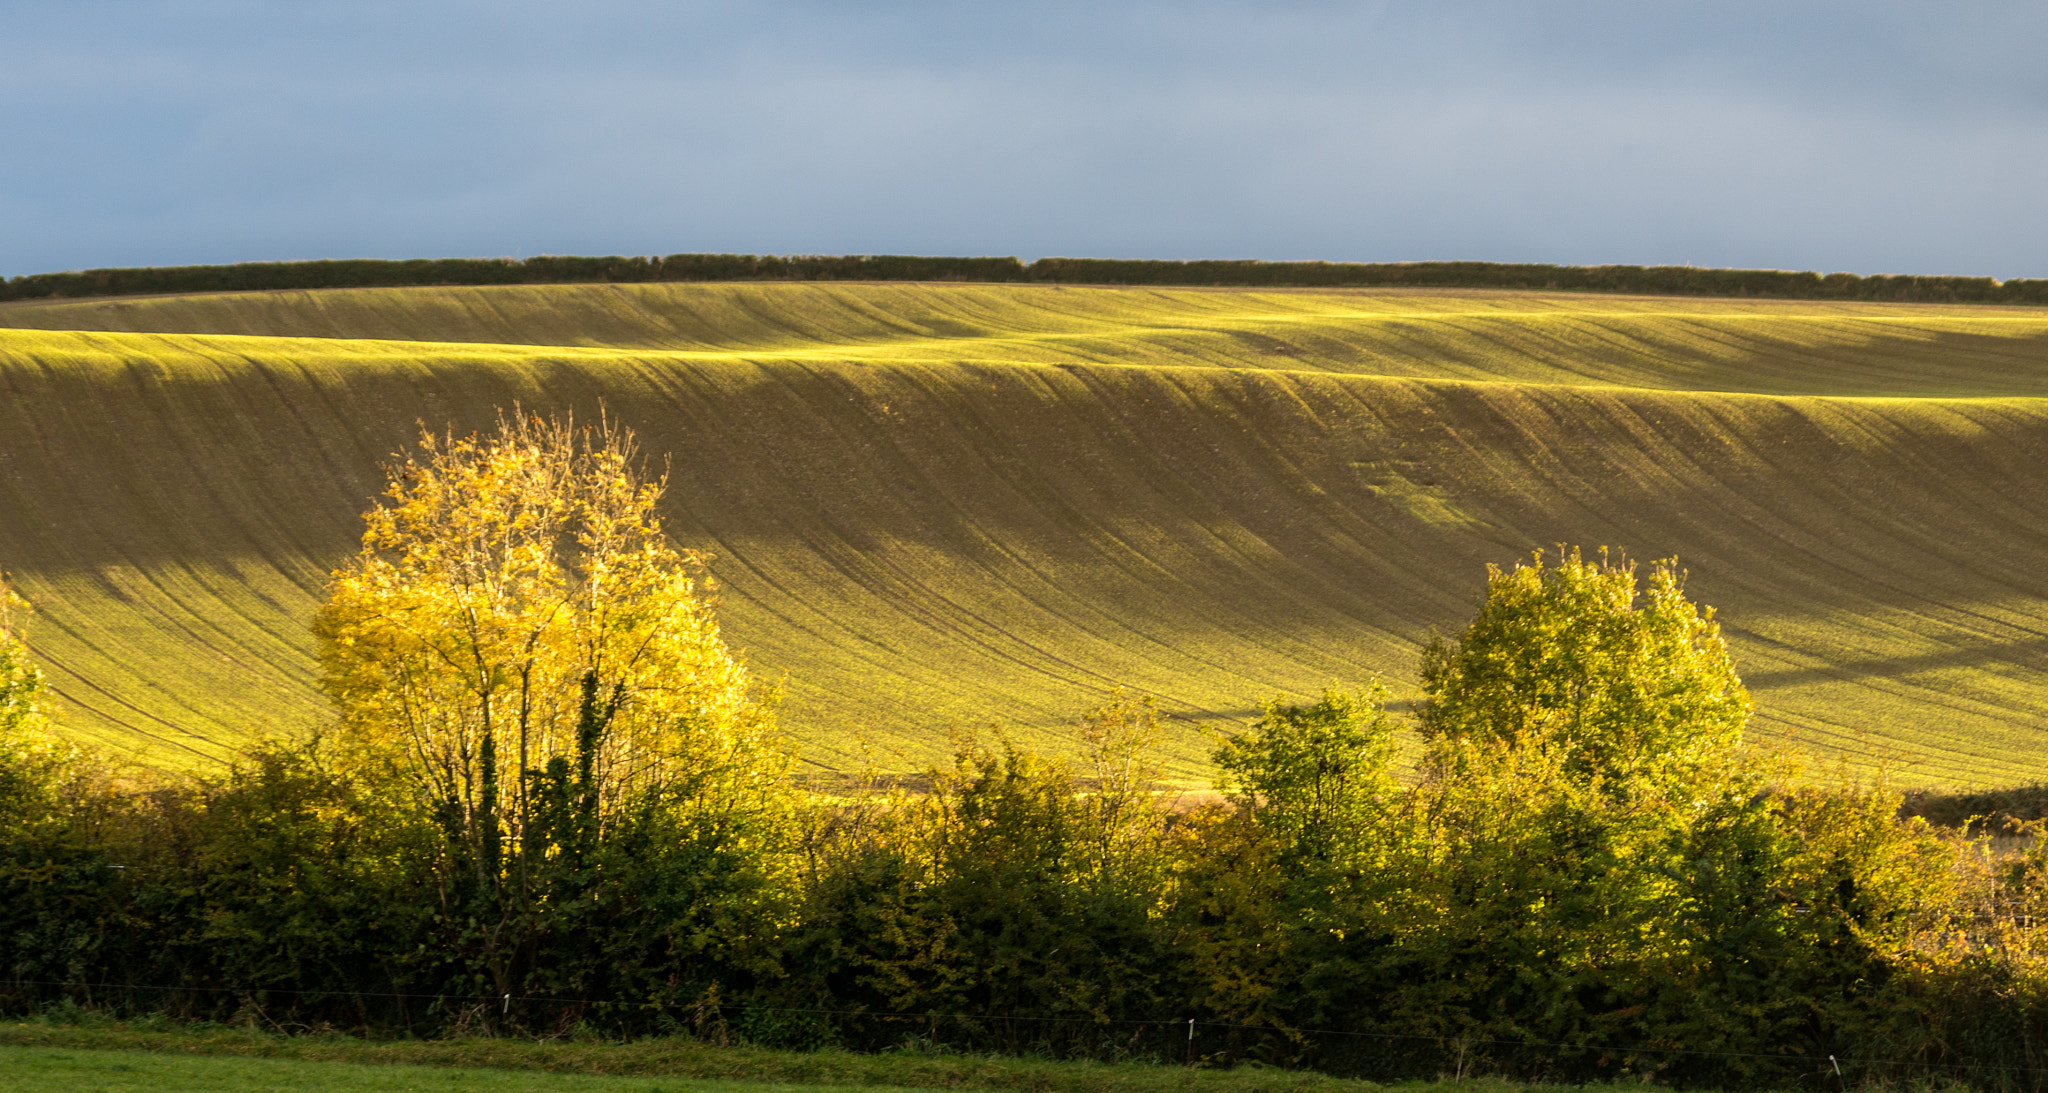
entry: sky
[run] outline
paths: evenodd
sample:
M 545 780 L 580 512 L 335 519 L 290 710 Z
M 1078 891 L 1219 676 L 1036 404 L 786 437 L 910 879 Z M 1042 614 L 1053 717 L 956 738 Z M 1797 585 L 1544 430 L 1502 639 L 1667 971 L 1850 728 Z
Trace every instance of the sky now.
M 720 252 L 1627 263 L 2031 277 L 2048 272 L 2048 2 L 1655 2 L 1170 3 L 620 2 L 0 0 L 0 276 L 96 267 L 332 258 Z

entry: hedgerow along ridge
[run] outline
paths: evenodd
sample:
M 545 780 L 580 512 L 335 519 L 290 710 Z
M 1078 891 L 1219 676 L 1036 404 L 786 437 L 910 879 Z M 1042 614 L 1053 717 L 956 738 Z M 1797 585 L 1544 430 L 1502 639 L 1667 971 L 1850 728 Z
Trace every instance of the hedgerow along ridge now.
M 17 276 L 0 283 L 0 300 L 144 294 L 406 286 L 741 281 L 905 281 L 1190 286 L 1472 288 L 1795 299 L 2048 305 L 2048 280 L 1955 276 L 1901 275 L 1623 265 L 1577 266 L 1480 262 L 1357 263 L 1316 261 L 1199 260 L 1189 261 L 1046 257 L 1027 264 L 1014 257 L 979 257 L 678 254 L 666 256 L 540 256 L 522 259 L 323 260 L 173 267 L 111 268 Z

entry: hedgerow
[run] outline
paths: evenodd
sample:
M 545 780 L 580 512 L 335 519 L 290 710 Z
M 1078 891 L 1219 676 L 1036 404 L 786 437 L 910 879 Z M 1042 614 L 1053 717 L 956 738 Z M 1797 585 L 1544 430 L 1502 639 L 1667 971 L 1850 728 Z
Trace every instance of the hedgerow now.
M 1789 299 L 2048 305 L 2048 280 L 1953 276 L 1889 275 L 1622 265 L 1577 266 L 1478 262 L 1345 263 L 1238 260 L 1133 260 L 1047 257 L 1027 264 L 1014 257 L 973 257 L 678 254 L 666 256 L 541 256 L 523 259 L 324 260 L 171 267 L 112 268 L 18 276 L 0 282 L 0 301 L 128 295 L 453 285 L 747 281 L 899 281 L 1304 288 L 1473 288 Z

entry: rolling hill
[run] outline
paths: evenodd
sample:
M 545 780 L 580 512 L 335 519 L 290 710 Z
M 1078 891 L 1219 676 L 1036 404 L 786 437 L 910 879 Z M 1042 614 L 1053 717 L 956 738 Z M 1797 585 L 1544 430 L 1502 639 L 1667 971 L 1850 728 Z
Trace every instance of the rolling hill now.
M 948 725 L 998 720 L 1047 745 L 1112 683 L 1153 692 L 1183 718 L 1170 745 L 1182 776 L 1197 775 L 1208 741 L 1195 724 L 1228 725 L 1266 697 L 1379 675 L 1410 698 L 1420 641 L 1467 618 L 1484 568 L 1561 541 L 1683 561 L 1695 596 L 1716 606 L 1759 707 L 1754 729 L 1841 757 L 1857 770 L 1901 754 L 1908 781 L 1973 786 L 2036 778 L 2048 748 L 2048 312 L 2030 309 L 1467 292 L 1101 289 L 1071 286 L 757 283 L 366 289 L 0 304 L 0 563 L 41 610 L 31 636 L 79 733 L 169 766 L 224 758 L 252 732 L 310 728 L 323 717 L 305 628 L 326 572 L 352 551 L 387 457 L 428 426 L 483 427 L 501 406 L 615 416 L 671 461 L 666 519 L 679 542 L 713 551 L 728 636 L 763 673 L 790 677 L 785 717 L 814 763 L 843 769 L 866 733 L 898 768 L 932 756 Z

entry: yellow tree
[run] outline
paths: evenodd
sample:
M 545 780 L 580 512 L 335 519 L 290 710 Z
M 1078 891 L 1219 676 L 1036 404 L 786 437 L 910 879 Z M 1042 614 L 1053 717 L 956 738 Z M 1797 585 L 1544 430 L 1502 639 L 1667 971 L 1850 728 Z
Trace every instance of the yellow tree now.
M 0 833 L 19 833 L 55 820 L 62 791 L 79 773 L 79 755 L 76 748 L 56 735 L 44 675 L 34 663 L 21 632 L 30 609 L 28 603 L 16 595 L 4 578 L 0 578 Z
M 342 759 L 374 782 L 399 786 L 449 834 L 481 890 L 510 914 L 537 899 L 535 873 L 548 859 L 587 849 L 624 809 L 666 808 L 718 812 L 773 797 L 788 761 L 774 732 L 772 700 L 725 645 L 706 595 L 703 556 L 669 545 L 654 510 L 666 480 L 638 475 L 631 433 L 606 422 L 594 430 L 517 414 L 491 434 L 461 437 L 423 432 L 417 449 L 392 469 L 386 501 L 368 512 L 361 553 L 333 575 L 317 624 L 324 687 L 339 710 Z
M 47 707 L 43 695 L 45 683 L 42 672 L 33 662 L 20 632 L 29 610 L 29 604 L 17 595 L 4 579 L 0 577 L 0 740 L 40 741 L 47 732 Z

